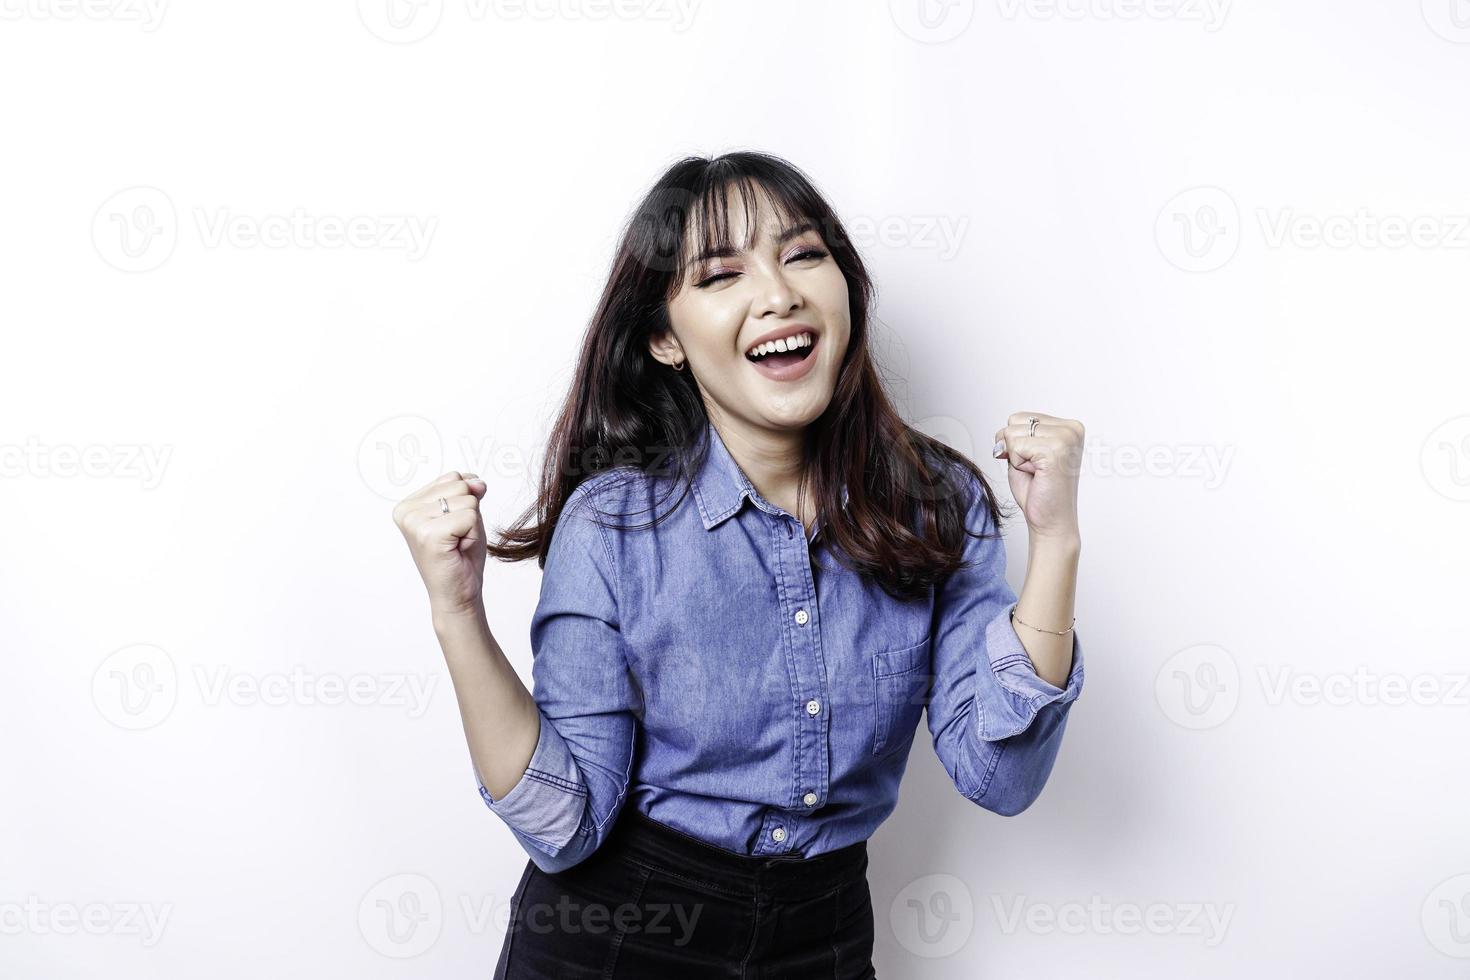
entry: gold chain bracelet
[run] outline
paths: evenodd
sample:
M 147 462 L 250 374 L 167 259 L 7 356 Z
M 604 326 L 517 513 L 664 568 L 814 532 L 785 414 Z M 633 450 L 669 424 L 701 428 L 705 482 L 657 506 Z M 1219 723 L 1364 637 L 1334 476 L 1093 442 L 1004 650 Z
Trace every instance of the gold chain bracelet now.
M 1075 617 L 1073 618 L 1072 623 L 1069 627 L 1061 631 L 1056 631 L 1048 630 L 1028 624 L 1016 617 L 1015 612 L 1015 606 L 1011 606 L 1010 617 L 1012 621 L 1037 631 L 1048 633 L 1054 635 L 1064 635 L 1072 630 L 1075 625 Z

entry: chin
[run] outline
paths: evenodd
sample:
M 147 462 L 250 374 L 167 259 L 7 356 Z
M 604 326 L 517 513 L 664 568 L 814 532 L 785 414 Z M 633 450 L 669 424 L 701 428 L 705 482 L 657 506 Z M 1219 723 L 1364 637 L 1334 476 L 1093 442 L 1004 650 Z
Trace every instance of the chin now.
M 817 421 L 826 410 L 830 402 L 830 391 L 824 397 L 808 401 L 804 399 L 801 404 L 770 404 L 762 413 L 774 427 L 789 429 L 803 429 Z

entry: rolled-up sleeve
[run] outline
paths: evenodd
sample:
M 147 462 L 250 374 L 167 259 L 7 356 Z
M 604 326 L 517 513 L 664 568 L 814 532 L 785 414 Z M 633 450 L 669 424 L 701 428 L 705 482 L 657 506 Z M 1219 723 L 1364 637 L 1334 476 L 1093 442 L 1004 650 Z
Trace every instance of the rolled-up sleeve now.
M 989 516 L 982 485 L 971 475 L 966 475 L 967 499 L 965 566 L 936 588 L 932 637 L 933 682 L 926 716 L 936 752 L 959 792 L 977 805 L 1006 816 L 1022 812 L 1039 796 L 1055 762 L 1071 707 L 1083 686 L 1083 655 L 1075 629 L 1072 633 L 1072 664 L 1064 689 L 1039 677 L 1009 617 L 1018 599 L 1006 579 L 1005 545 Z
M 539 599 L 530 628 L 533 663 L 533 696 L 540 714 L 540 735 L 524 775 L 501 799 L 493 799 L 473 765 L 474 776 L 485 804 L 504 821 L 537 867 L 548 873 L 564 870 L 587 858 L 604 840 L 625 799 L 629 783 L 640 702 L 621 642 L 615 557 L 603 529 L 594 521 L 594 499 L 585 483 L 571 495 L 557 523 L 544 566 Z

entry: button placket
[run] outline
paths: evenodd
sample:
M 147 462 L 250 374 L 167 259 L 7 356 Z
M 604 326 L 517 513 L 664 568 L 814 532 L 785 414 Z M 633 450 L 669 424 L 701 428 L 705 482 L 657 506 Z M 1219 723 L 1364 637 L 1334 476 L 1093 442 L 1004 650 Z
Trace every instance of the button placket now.
M 825 672 L 821 650 L 820 632 L 814 619 L 816 604 L 815 582 L 811 567 L 811 543 L 802 535 L 802 561 L 799 566 L 800 581 L 810 601 L 795 611 L 793 617 L 803 649 L 810 651 L 813 665 L 812 676 L 817 679 L 817 685 L 810 693 L 803 706 L 807 722 L 814 735 L 812 743 L 817 749 L 817 756 L 801 775 L 809 777 L 801 797 L 801 804 L 809 809 L 815 807 L 821 798 L 827 777 L 827 749 L 830 738 L 830 720 L 823 709 L 825 697 Z
M 798 794 L 791 803 L 808 810 L 817 807 L 826 787 L 830 732 L 830 724 L 823 710 L 826 682 L 817 621 L 815 584 L 810 565 L 811 552 L 804 534 L 798 544 L 792 533 L 793 518 L 783 521 L 787 531 L 784 541 L 777 536 L 778 564 L 786 571 L 780 576 L 786 586 L 780 597 L 792 624 L 789 630 L 795 662 L 795 682 L 805 689 L 798 702 L 800 715 L 794 764 L 793 781 Z M 784 823 L 779 814 L 768 824 L 764 843 L 766 847 L 779 850 L 791 833 L 790 811 L 786 811 Z

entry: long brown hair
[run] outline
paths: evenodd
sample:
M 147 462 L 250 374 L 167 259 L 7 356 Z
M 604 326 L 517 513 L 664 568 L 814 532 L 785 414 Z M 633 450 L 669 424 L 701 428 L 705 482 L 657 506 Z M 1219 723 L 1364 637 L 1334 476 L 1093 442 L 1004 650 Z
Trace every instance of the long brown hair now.
M 543 568 L 555 525 L 575 488 L 594 474 L 624 466 L 661 476 L 672 462 L 686 496 L 708 446 L 703 437 L 709 419 L 691 370 L 674 371 L 651 356 L 649 339 L 670 329 L 667 308 L 701 248 L 730 246 L 727 190 L 736 189 L 749 217 L 762 190 L 789 223 L 813 221 L 849 285 L 850 339 L 829 406 L 805 431 L 800 497 L 810 479 L 813 499 L 826 521 L 824 532 L 839 562 L 874 579 L 894 598 L 917 599 L 962 565 L 968 478 L 977 478 L 984 492 L 990 537 L 999 534 L 1003 515 L 984 475 L 967 457 L 905 423 L 895 410 L 869 355 L 868 326 L 875 288 L 840 220 L 807 176 L 784 159 L 760 152 L 733 152 L 710 158 L 688 156 L 669 167 L 634 209 L 623 230 L 600 301 L 585 334 L 570 389 L 551 432 L 536 501 L 489 546 L 489 553 L 506 562 L 535 558 Z M 845 510 L 841 504 L 844 483 L 849 493 Z M 702 446 L 697 458 L 683 451 Z M 691 223 L 702 235 L 687 236 Z

